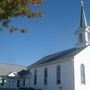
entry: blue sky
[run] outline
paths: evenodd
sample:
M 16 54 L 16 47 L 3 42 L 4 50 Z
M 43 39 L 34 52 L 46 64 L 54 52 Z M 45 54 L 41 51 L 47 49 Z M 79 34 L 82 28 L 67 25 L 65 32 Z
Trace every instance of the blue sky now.
M 26 66 L 30 65 L 41 58 L 47 55 L 54 53 L 59 52 L 66 49 L 74 47 L 76 43 L 76 38 L 74 34 L 75 31 L 79 25 L 80 19 L 80 0 L 45 0 L 43 4 L 38 6 L 33 7 L 35 8 L 39 8 L 43 10 L 44 12 L 44 16 L 40 18 L 34 19 L 22 18 L 20 17 L 16 19 L 13 19 L 13 22 L 10 24 L 14 24 L 17 27 L 26 27 L 28 30 L 28 32 L 24 34 L 17 32 L 19 31 L 12 33 L 12 34 L 5 30 L 4 32 L 0 33 L 0 63 L 6 63 L 22 65 Z M 88 24 L 90 24 L 90 0 L 86 0 L 85 3 L 85 10 L 87 18 Z

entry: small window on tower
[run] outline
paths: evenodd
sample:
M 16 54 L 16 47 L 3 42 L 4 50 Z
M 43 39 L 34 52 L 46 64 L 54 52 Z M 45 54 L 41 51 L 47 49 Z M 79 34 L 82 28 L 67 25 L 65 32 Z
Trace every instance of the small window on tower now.
M 90 41 L 90 33 L 88 33 L 88 41 Z
M 79 37 L 79 42 L 83 42 L 83 36 L 80 32 Z

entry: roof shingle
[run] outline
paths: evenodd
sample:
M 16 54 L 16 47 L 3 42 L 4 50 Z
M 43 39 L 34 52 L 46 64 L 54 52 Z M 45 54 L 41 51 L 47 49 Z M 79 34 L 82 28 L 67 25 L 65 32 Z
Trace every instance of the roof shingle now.
M 32 67 L 43 64 L 55 61 L 55 60 L 59 59 L 59 60 L 67 58 L 68 57 L 73 57 L 74 56 L 84 49 L 86 47 L 81 47 L 83 48 L 73 48 L 66 50 L 64 50 L 64 51 L 53 54 L 49 55 L 45 57 L 44 57 L 35 63 L 29 66 L 29 67 L 27 68 Z M 67 60 L 68 59 L 66 59 L 66 60 Z
M 22 69 L 26 69 L 26 67 L 24 66 L 11 64 L 1 64 L 0 62 L 0 76 L 5 76 L 14 71 L 17 72 L 21 71 Z

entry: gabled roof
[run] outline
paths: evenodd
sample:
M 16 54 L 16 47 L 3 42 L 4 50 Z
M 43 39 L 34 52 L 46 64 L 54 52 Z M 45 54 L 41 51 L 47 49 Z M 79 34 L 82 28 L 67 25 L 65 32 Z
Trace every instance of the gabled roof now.
M 19 75 L 14 71 L 10 73 L 6 76 L 11 77 L 19 77 Z
M 27 68 L 33 67 L 39 65 L 51 62 L 56 61 L 58 59 L 61 61 L 63 59 L 67 60 L 68 57 L 73 57 L 85 48 L 86 47 L 81 47 L 83 48 L 73 48 L 66 50 L 64 50 L 64 51 L 53 54 L 47 56 L 41 59 L 35 63 L 31 65 L 28 67 Z
M 6 76 L 12 72 L 15 71 L 16 73 L 21 71 L 22 69 L 26 69 L 26 67 L 24 66 L 11 64 L 1 64 L 0 62 L 0 76 Z
M 18 75 L 22 77 L 22 76 L 26 76 L 29 75 L 29 70 L 22 70 L 16 74 L 18 74 Z

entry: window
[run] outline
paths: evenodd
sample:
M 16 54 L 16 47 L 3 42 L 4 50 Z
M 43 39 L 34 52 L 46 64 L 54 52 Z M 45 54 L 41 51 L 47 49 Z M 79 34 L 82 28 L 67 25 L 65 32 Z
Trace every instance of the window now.
M 25 78 L 23 81 L 23 86 L 25 86 Z
M 47 85 L 47 79 L 48 73 L 47 72 L 47 68 L 45 68 L 44 71 L 44 85 Z
M 34 85 L 38 84 L 37 83 L 37 70 L 35 70 L 34 73 Z
M 81 83 L 84 84 L 85 84 L 85 68 L 84 64 L 81 64 L 80 68 L 81 70 Z
M 17 80 L 17 87 L 20 87 L 20 80 Z
M 1 86 L 4 86 L 4 83 L 5 79 L 3 77 L 2 80 Z
M 88 41 L 90 41 L 90 33 L 88 33 Z
M 80 32 L 79 37 L 79 42 L 83 42 L 83 36 Z
M 61 72 L 60 74 L 61 69 L 60 71 L 60 65 L 58 65 L 57 68 L 56 72 L 57 70 L 56 74 L 57 72 L 57 84 L 60 84 L 61 82 L 61 74 L 60 76 Z

